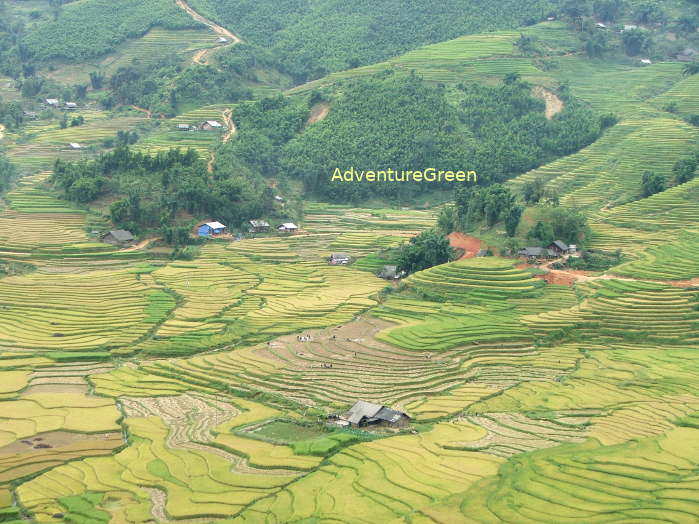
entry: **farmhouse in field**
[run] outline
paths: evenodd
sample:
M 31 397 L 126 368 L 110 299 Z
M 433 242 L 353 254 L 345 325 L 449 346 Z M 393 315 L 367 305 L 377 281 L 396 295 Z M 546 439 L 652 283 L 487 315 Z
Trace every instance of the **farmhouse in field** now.
M 281 232 L 290 233 L 294 233 L 298 231 L 298 226 L 293 223 L 285 223 L 278 226 L 277 230 Z
M 200 226 L 197 231 L 199 236 L 204 237 L 223 234 L 225 232 L 226 226 L 218 221 L 206 223 Z
M 69 143 L 69 145 L 70 149 L 75 150 L 81 150 L 82 148 L 82 146 L 78 143 Z
M 66 110 L 73 110 L 78 108 L 78 104 L 74 102 L 65 102 L 65 106 L 64 106 Z
M 352 259 L 350 255 L 346 254 L 339 253 L 335 253 L 330 256 L 328 261 L 332 265 L 349 265 Z
M 691 48 L 686 48 L 676 55 L 677 60 L 684 62 L 690 62 L 694 60 L 699 54 L 695 49 Z
M 179 131 L 190 131 L 192 128 L 193 127 L 188 124 L 183 123 L 177 124 L 176 129 Z
M 649 59 L 641 59 L 640 62 L 641 64 L 646 65 L 652 65 L 653 62 Z
M 560 256 L 569 252 L 569 246 L 560 240 L 556 240 L 547 247 L 548 250 L 553 251 L 556 255 Z
M 387 280 L 398 280 L 406 275 L 406 271 L 398 271 L 398 266 L 394 265 L 385 265 L 379 273 L 378 277 Z
M 57 99 L 52 98 L 48 98 L 46 99 L 45 100 L 46 104 L 51 107 L 57 107 L 59 103 L 59 100 Z
M 218 38 L 217 42 L 223 44 L 228 43 L 228 39 L 222 36 Z
M 271 227 L 269 223 L 263 220 L 249 220 L 250 227 L 249 231 L 255 233 L 268 232 Z
M 519 251 L 518 254 L 519 257 L 524 257 L 530 260 L 541 259 L 547 259 L 556 258 L 556 254 L 552 250 L 540 247 L 528 247 Z
M 363 401 L 357 401 L 347 413 L 339 418 L 352 427 L 363 427 L 373 425 L 378 425 L 394 427 L 401 427 L 407 425 L 410 420 L 410 416 L 403 412 L 394 410 L 382 405 L 375 404 Z
M 214 120 L 210 120 L 205 122 L 199 127 L 203 130 L 208 131 L 215 130 L 219 130 L 223 128 L 223 125 L 217 121 Z
M 135 239 L 132 233 L 126 230 L 116 230 L 108 232 L 101 237 L 102 242 L 122 247 L 133 245 Z

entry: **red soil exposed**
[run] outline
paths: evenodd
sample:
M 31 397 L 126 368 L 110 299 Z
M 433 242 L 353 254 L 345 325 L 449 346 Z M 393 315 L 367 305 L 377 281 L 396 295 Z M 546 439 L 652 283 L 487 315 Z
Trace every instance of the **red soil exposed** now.
M 453 232 L 448 236 L 451 247 L 458 250 L 462 250 L 463 254 L 460 258 L 461 259 L 475 258 L 481 248 L 481 241 L 477 238 L 463 233 Z

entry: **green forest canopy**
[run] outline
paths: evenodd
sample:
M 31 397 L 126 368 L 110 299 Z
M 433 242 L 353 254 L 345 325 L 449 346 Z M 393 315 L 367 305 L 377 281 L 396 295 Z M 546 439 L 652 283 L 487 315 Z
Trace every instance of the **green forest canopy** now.
M 532 24 L 545 19 L 547 15 L 557 10 L 563 2 L 559 0 L 443 0 L 439 1 L 401 0 L 359 0 L 351 2 L 336 0 L 191 0 L 191 5 L 227 26 L 249 43 L 270 50 L 276 58 L 279 69 L 293 76 L 297 83 L 322 77 L 328 73 L 362 65 L 379 62 L 425 44 L 448 40 L 466 34 L 513 28 Z
M 103 55 L 115 50 L 115 46 L 129 38 L 141 36 L 154 26 L 159 26 L 170 29 L 181 29 L 203 27 L 171 0 L 120 0 L 116 2 L 112 0 L 82 0 L 78 2 L 67 3 L 61 7 L 57 19 L 43 21 L 26 33 L 24 42 L 30 54 L 38 60 L 59 59 L 74 61 L 79 61 Z
M 531 95 L 531 86 L 515 78 L 497 87 L 461 86 L 453 92 L 426 84 L 418 76 L 404 77 L 387 72 L 370 78 L 347 82 L 339 86 L 328 116 L 323 121 L 304 127 L 309 110 L 308 102 L 293 98 L 270 98 L 238 105 L 234 117 L 240 133 L 224 150 L 234 153 L 231 161 L 249 171 L 302 180 L 307 191 L 325 200 L 344 202 L 355 202 L 372 197 L 408 199 L 436 188 L 454 189 L 453 182 L 408 184 L 331 182 L 331 175 L 336 168 L 366 170 L 422 170 L 427 169 L 477 171 L 480 183 L 500 182 L 581 148 L 596 140 L 603 129 L 600 117 L 573 99 L 568 99 L 564 111 L 550 120 L 545 118 L 543 101 Z
M 175 149 L 152 156 L 131 150 L 127 147 L 120 147 L 113 152 L 102 155 L 95 160 L 72 163 L 56 160 L 52 180 L 63 192 L 67 199 L 82 203 L 90 203 L 101 198 L 113 202 L 110 207 L 111 218 L 114 223 L 137 233 L 147 229 L 172 227 L 179 213 L 183 212 L 195 216 L 214 217 L 232 227 L 250 219 L 267 215 L 274 205 L 273 192 L 259 180 L 241 176 L 219 167 L 214 177 L 210 177 L 204 160 L 200 159 L 195 151 L 190 149 L 185 152 Z

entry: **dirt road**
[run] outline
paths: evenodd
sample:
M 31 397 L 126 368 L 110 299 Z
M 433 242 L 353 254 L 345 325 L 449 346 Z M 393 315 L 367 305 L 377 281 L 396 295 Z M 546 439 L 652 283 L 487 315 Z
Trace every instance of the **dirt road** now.
M 448 237 L 452 248 L 463 250 L 463 255 L 459 258 L 461 259 L 475 258 L 481 248 L 481 241 L 477 238 L 463 233 L 453 232 Z
M 198 50 L 194 55 L 192 59 L 195 63 L 202 65 L 210 64 L 208 58 L 210 53 L 220 48 L 240 43 L 242 40 L 235 34 L 223 27 L 204 17 L 193 9 L 183 0 L 176 0 L 176 4 L 185 11 L 196 21 L 205 25 L 217 34 L 228 41 L 215 47 Z
M 564 106 L 563 101 L 555 94 L 539 86 L 534 90 L 534 94 L 545 101 L 546 105 L 545 114 L 546 118 L 550 120 L 554 116 L 562 111 Z
M 223 113 L 224 122 L 228 130 L 223 137 L 223 143 L 227 143 L 230 139 L 237 131 L 235 124 L 232 119 L 232 109 L 226 109 Z

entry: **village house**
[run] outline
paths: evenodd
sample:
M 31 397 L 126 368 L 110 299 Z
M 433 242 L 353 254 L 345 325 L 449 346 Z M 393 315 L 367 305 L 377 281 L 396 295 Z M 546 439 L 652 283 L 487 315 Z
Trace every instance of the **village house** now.
M 549 259 L 556 258 L 556 254 L 552 250 L 540 247 L 528 247 L 523 249 L 518 252 L 518 256 L 526 258 L 530 261 L 533 261 L 537 259 Z
M 228 39 L 222 36 L 217 39 L 217 41 L 218 43 L 223 44 L 228 43 Z
M 46 99 L 45 100 L 46 104 L 51 107 L 57 107 L 59 103 L 59 100 L 57 99 L 52 98 L 48 98 Z
M 556 240 L 547 247 L 547 249 L 554 252 L 557 256 L 561 256 L 569 253 L 569 246 L 560 240 Z
M 268 232 L 271 227 L 269 223 L 263 220 L 250 220 L 249 222 L 250 226 L 249 231 L 252 233 L 259 233 Z
M 219 235 L 225 233 L 226 226 L 219 222 L 211 222 L 200 225 L 198 229 L 198 235 L 202 237 L 206 237 L 214 235 Z
M 329 263 L 332 265 L 349 265 L 352 259 L 350 255 L 346 254 L 338 253 L 334 253 L 329 258 Z
M 407 273 L 404 271 L 398 271 L 398 266 L 394 265 L 385 265 L 379 273 L 378 277 L 387 280 L 397 280 L 404 277 Z
M 102 242 L 122 247 L 127 247 L 133 245 L 135 241 L 135 239 L 132 233 L 126 230 L 113 230 L 115 231 L 110 231 L 100 237 Z
M 223 128 L 223 125 L 217 121 L 214 120 L 210 120 L 205 122 L 199 127 L 204 131 L 219 130 Z
M 64 108 L 67 110 L 74 110 L 78 108 L 78 104 L 74 102 L 65 102 Z
M 181 124 L 177 124 L 176 129 L 179 131 L 190 131 L 192 128 L 193 127 L 188 124 L 180 123 Z
M 278 226 L 277 230 L 284 233 L 292 233 L 292 234 L 298 231 L 298 226 L 293 223 L 285 223 Z
M 640 62 L 641 64 L 646 65 L 652 65 L 653 62 L 649 59 L 641 59 Z
M 405 427 L 409 422 L 411 417 L 403 412 L 391 409 L 385 406 L 358 400 L 347 413 L 339 417 L 342 425 L 348 425 L 355 428 L 371 426 Z
M 78 143 L 69 143 L 69 148 L 73 150 L 81 150 L 82 148 L 82 146 Z
M 692 62 L 696 58 L 699 53 L 695 49 L 691 48 L 686 48 L 676 55 L 677 60 L 684 62 Z

